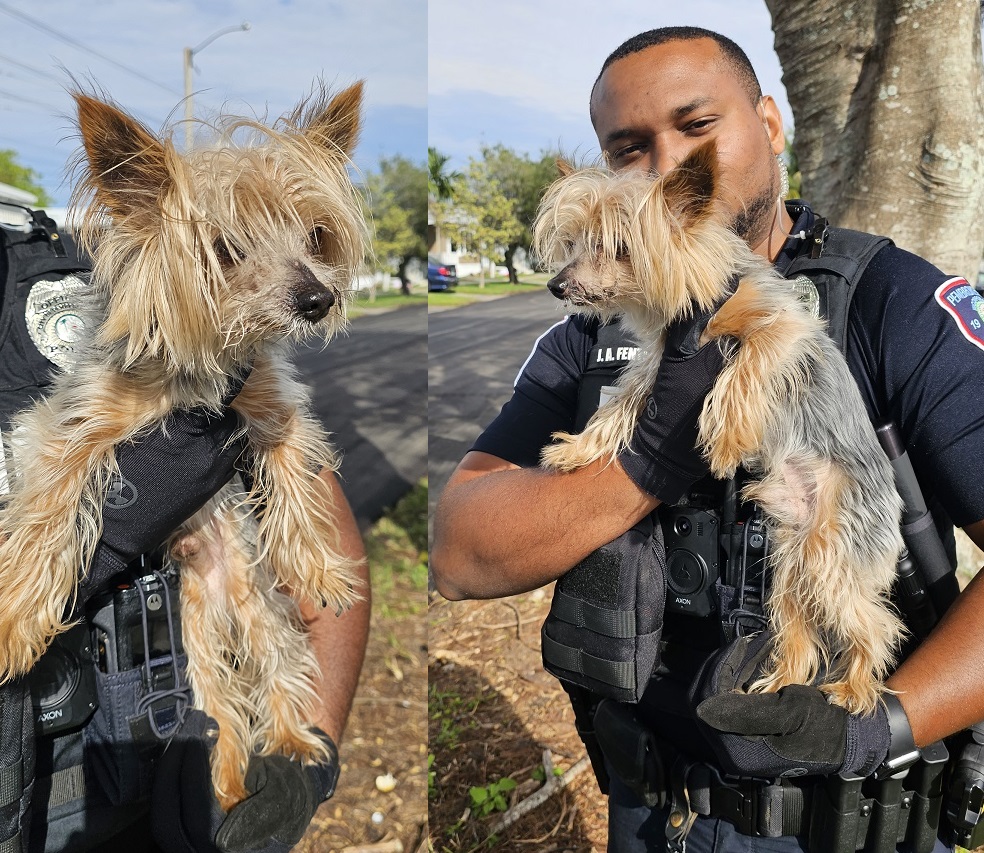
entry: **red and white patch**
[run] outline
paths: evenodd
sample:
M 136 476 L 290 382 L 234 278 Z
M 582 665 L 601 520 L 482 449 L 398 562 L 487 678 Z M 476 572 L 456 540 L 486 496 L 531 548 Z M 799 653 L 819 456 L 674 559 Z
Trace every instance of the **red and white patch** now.
M 942 284 L 935 292 L 936 301 L 953 317 L 964 337 L 984 351 L 984 298 L 963 278 L 952 278 Z

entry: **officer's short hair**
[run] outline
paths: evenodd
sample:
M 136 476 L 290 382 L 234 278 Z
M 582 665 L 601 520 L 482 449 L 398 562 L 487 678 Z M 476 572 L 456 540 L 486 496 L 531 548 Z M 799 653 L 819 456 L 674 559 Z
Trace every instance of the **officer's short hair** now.
M 685 41 L 709 38 L 718 45 L 725 60 L 738 76 L 738 80 L 748 95 L 752 103 L 756 104 L 762 96 L 761 88 L 756 74 L 747 55 L 738 44 L 727 37 L 713 31 L 698 27 L 686 26 L 674 26 L 649 30 L 632 37 L 625 41 L 609 55 L 603 64 L 591 91 L 592 98 L 599 81 L 607 68 L 618 60 L 651 47 L 674 41 Z M 590 116 L 594 119 L 592 104 Z

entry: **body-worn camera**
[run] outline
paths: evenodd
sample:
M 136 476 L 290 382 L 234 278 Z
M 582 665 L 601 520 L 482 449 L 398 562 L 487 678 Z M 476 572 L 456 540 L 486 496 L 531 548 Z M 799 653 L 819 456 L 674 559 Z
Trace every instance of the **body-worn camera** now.
M 766 590 L 767 574 L 765 570 L 768 547 L 768 531 L 760 510 L 753 504 L 743 504 L 740 499 L 740 484 L 733 481 L 726 484 L 710 483 L 701 484 L 678 505 L 659 507 L 658 514 L 663 532 L 667 562 L 667 610 L 695 617 L 706 617 L 720 612 L 722 587 L 734 589 L 727 603 L 727 610 L 749 608 L 760 611 Z
M 53 639 L 49 648 L 32 669 L 28 678 L 34 713 L 36 734 L 53 734 L 84 725 L 95 711 L 98 705 L 94 672 L 91 630 L 85 621 Z
M 164 689 L 173 686 L 171 655 L 181 654 L 180 620 L 177 610 L 179 580 L 176 574 L 166 576 L 150 574 L 132 579 L 90 602 L 85 619 L 68 631 L 58 636 L 30 673 L 29 682 L 34 708 L 36 732 L 40 735 L 53 735 L 83 726 L 98 708 L 95 668 L 109 675 L 145 666 L 149 649 L 150 689 Z M 172 645 L 164 584 L 171 600 L 174 641 Z M 147 642 L 143 638 L 146 612 Z
M 707 616 L 717 611 L 715 583 L 720 575 L 721 551 L 719 540 L 720 519 L 717 512 L 688 507 L 671 506 L 659 512 L 666 550 L 667 570 L 667 608 L 673 611 L 698 616 Z

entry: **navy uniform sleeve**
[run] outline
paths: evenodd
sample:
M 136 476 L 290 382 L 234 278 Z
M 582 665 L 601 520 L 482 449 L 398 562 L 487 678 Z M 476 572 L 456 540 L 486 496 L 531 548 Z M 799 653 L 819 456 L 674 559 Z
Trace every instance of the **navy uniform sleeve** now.
M 580 381 L 592 342 L 590 330 L 597 325 L 577 315 L 567 318 L 549 329 L 536 341 L 532 351 L 515 378 L 513 395 L 470 449 L 491 454 L 521 467 L 538 466 L 541 449 L 549 443 L 554 432 L 573 430 Z
M 848 328 L 848 360 L 875 421 L 893 420 L 898 426 L 927 499 L 935 497 L 957 527 L 984 519 L 984 481 L 978 461 L 984 442 L 984 396 L 979 385 L 984 373 L 984 300 L 963 278 L 950 278 L 921 258 L 892 246 L 877 253 L 857 286 Z

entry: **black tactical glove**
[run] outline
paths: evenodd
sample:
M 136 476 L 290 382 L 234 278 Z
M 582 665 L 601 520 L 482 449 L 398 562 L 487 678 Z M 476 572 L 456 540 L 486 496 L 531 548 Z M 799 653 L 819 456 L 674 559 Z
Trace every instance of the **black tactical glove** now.
M 698 349 L 700 337 L 717 308 L 709 312 L 695 311 L 693 316 L 675 322 L 667 328 L 665 348 L 652 393 L 647 398 L 628 448 L 619 455 L 619 461 L 630 478 L 646 492 L 669 504 L 675 503 L 700 479 L 710 472 L 697 447 L 697 423 L 705 399 L 725 362 L 719 341 L 712 341 Z
M 247 769 L 246 786 L 252 795 L 225 814 L 214 797 L 209 768 L 209 754 L 212 745 L 205 732 L 213 723 L 203 712 L 196 710 L 189 713 L 183 726 L 171 740 L 157 765 L 151 810 L 153 838 L 166 853 L 286 853 L 300 840 L 320 804 L 334 793 L 339 773 L 338 750 L 329 736 L 319 731 L 332 756 L 328 764 L 304 766 L 283 756 L 253 756 Z
M 216 839 L 219 848 L 226 853 L 246 853 L 253 850 L 274 853 L 288 850 L 300 840 L 319 806 L 334 793 L 339 773 L 337 747 L 325 732 L 318 732 L 331 751 L 331 763 L 304 766 L 281 755 L 251 757 L 245 780 L 251 796 L 231 810 L 219 829 Z
M 163 423 L 138 440 L 116 447 L 116 457 L 122 479 L 113 484 L 103 508 L 103 531 L 89 570 L 79 587 L 77 608 L 98 591 L 112 576 L 124 571 L 130 562 L 160 545 L 179 525 L 194 514 L 229 481 L 246 446 L 238 414 L 229 407 L 249 377 L 247 372 L 232 379 L 220 412 L 211 412 L 202 408 L 173 410 Z
M 819 688 L 803 685 L 792 685 L 770 694 L 749 694 L 742 692 L 757 677 L 771 650 L 771 635 L 766 631 L 748 637 L 740 637 L 705 663 L 690 693 L 704 734 L 713 748 L 724 770 L 735 775 L 771 778 L 839 773 L 861 777 L 873 773 L 887 757 L 892 740 L 885 706 L 880 702 L 872 715 L 852 715 L 839 706 L 830 704 Z

